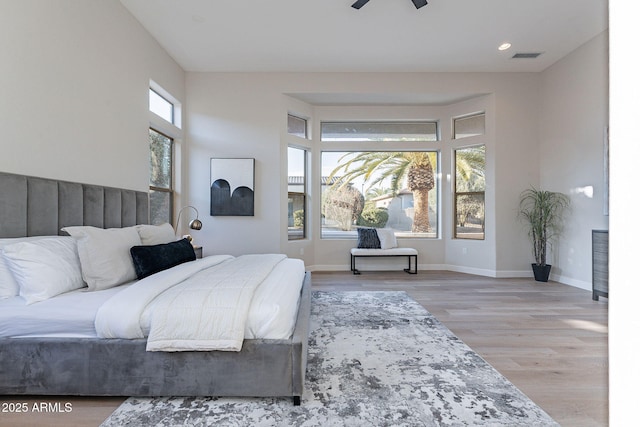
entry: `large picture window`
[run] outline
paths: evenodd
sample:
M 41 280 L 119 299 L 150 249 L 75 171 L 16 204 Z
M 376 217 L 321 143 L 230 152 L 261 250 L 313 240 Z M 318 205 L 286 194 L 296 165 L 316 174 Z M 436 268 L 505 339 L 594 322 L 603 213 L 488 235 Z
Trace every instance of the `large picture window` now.
M 437 151 L 324 151 L 321 155 L 321 176 L 322 193 L 321 198 L 322 238 L 352 238 L 357 235 L 356 228 L 360 226 L 392 228 L 398 236 L 438 238 L 438 182 L 439 158 Z
M 485 238 L 485 170 L 486 166 L 485 145 L 479 145 L 454 150 L 455 166 L 456 171 L 455 176 L 454 208 L 455 222 L 454 237 L 460 239 L 476 239 L 480 240 Z

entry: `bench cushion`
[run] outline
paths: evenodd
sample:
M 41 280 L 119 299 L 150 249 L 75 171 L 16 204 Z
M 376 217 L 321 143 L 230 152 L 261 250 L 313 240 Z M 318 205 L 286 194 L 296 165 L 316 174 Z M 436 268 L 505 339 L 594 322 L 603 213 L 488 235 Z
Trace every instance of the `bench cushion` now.
M 417 255 L 417 250 L 413 248 L 403 248 L 381 249 L 373 249 L 351 248 L 351 254 L 355 256 L 400 256 Z

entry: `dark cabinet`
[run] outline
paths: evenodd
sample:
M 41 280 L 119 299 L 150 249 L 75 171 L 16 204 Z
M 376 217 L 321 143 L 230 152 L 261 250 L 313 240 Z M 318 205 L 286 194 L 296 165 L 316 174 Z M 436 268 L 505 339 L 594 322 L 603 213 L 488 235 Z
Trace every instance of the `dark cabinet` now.
M 608 298 L 608 246 L 608 230 L 592 230 L 592 299 L 598 301 L 600 296 Z

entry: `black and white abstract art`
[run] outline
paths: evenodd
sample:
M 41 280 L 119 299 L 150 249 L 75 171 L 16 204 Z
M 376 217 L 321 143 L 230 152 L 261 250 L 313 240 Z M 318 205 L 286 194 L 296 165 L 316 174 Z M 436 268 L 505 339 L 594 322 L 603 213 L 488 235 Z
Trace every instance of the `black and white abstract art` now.
M 254 177 L 255 159 L 251 158 L 211 158 L 210 207 L 210 216 L 254 216 L 254 190 L 255 184 Z

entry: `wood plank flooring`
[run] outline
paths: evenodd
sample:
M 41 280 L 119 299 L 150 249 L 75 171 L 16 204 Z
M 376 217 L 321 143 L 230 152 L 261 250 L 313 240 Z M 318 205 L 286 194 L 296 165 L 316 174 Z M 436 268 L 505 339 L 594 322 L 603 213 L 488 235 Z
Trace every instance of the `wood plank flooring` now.
M 444 271 L 422 271 L 414 277 L 402 272 L 364 272 L 358 277 L 347 272 L 313 273 L 314 290 L 404 290 L 441 321 L 454 333 L 563 426 L 608 426 L 608 304 L 606 298 L 596 302 L 591 299 L 591 292 L 553 282 L 540 283 L 530 279 L 497 279 Z
M 452 331 L 563 426 L 606 426 L 608 415 L 608 328 L 608 304 L 606 299 L 596 302 L 591 300 L 591 292 L 552 282 L 540 284 L 531 279 L 497 279 L 443 271 L 421 271 L 415 276 L 401 272 L 364 272 L 359 277 L 347 272 L 316 272 L 312 274 L 313 288 L 317 290 L 394 290 L 405 291 L 433 314 Z M 0 405 L 9 402 L 27 402 L 30 409 L 28 414 L 0 412 L 0 426 L 97 426 L 125 399 L 119 398 L 92 398 L 0 396 Z M 71 413 L 32 412 L 32 406 L 41 402 L 71 402 Z

